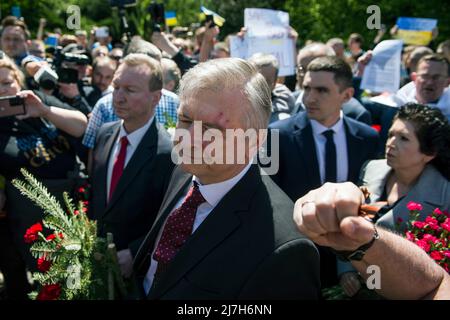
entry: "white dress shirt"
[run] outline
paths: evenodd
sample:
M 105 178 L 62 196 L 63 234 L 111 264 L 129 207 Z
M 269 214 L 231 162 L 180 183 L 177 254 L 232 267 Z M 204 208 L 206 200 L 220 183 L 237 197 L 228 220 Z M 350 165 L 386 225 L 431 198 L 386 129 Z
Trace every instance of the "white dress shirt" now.
M 108 162 L 107 181 L 107 198 L 109 199 L 111 181 L 114 162 L 118 155 L 120 151 L 120 147 L 121 145 L 120 141 L 122 137 L 126 136 L 128 140 L 127 151 L 125 160 L 124 169 L 125 169 L 129 161 L 133 155 L 146 132 L 147 132 L 152 123 L 154 119 L 153 115 L 145 125 L 129 134 L 127 134 L 123 125 L 123 120 L 121 120 L 121 125 L 119 134 L 116 140 Z
M 322 133 L 328 130 L 333 130 L 334 132 L 333 138 L 336 148 L 337 172 L 337 182 L 343 182 L 348 181 L 348 162 L 347 143 L 342 111 L 341 112 L 340 117 L 337 123 L 329 128 L 324 126 L 315 120 L 310 120 L 312 127 L 313 134 L 316 150 L 316 152 L 322 185 L 325 181 L 325 152 L 326 138 Z
M 252 165 L 251 161 L 240 173 L 230 179 L 222 182 L 212 184 L 204 185 L 201 184 L 197 177 L 193 176 L 193 181 L 197 182 L 199 186 L 199 189 L 206 202 L 202 203 L 197 209 L 192 232 L 194 233 L 220 201 L 241 179 L 245 175 Z M 152 285 L 157 268 L 158 262 L 153 259 L 153 255 L 160 240 L 162 232 L 168 219 L 166 221 L 159 231 L 151 257 L 151 263 L 143 282 L 143 287 L 147 295 Z M 186 192 L 178 201 L 171 212 L 180 207 L 182 204 L 187 194 Z

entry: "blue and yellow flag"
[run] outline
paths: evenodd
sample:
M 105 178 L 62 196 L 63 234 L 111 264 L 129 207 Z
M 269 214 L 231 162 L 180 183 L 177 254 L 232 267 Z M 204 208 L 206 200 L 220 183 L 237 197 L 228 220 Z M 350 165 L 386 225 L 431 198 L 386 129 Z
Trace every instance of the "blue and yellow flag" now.
M 437 19 L 420 18 L 400 17 L 397 20 L 398 32 L 397 37 L 403 40 L 405 44 L 416 45 L 428 45 L 432 38 L 432 31 L 437 25 Z
M 216 25 L 220 27 L 222 27 L 224 23 L 226 20 L 215 12 L 206 8 L 203 6 L 201 6 L 201 13 L 199 14 L 200 20 L 200 21 L 204 21 L 206 19 L 206 15 L 213 15 L 213 20 Z
M 177 17 L 176 16 L 176 12 L 174 11 L 166 11 L 165 14 L 165 22 L 166 26 L 174 26 L 178 25 Z

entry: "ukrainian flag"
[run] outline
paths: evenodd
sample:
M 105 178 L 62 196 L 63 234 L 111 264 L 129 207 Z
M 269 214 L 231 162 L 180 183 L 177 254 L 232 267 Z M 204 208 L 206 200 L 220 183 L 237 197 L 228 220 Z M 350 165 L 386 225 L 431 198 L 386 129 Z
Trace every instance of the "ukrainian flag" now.
M 432 31 L 437 25 L 437 19 L 419 18 L 399 17 L 397 20 L 398 32 L 397 37 L 403 40 L 405 44 L 416 45 L 428 45 L 432 39 Z
M 200 21 L 204 21 L 206 19 L 205 15 L 213 15 L 213 20 L 216 25 L 220 27 L 222 27 L 224 23 L 226 20 L 222 17 L 213 11 L 208 9 L 203 6 L 201 6 L 201 13 L 199 14 L 200 18 Z
M 174 26 L 178 25 L 177 19 L 176 16 L 176 12 L 174 11 L 166 11 L 165 14 L 165 22 L 166 26 Z

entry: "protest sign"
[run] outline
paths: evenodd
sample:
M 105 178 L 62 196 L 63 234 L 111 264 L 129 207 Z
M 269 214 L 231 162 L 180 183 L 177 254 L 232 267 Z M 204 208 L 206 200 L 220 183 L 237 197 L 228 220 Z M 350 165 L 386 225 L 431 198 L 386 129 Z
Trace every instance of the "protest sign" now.
M 239 57 L 245 59 L 249 58 L 255 53 L 263 53 L 275 55 L 280 65 L 279 76 L 291 75 L 295 74 L 295 45 L 293 39 L 289 38 L 288 34 L 289 30 L 289 17 L 288 13 L 280 11 L 265 9 L 253 9 L 246 8 L 244 14 L 244 26 L 248 29 L 243 39 L 236 36 L 230 38 L 230 52 L 232 57 Z
M 363 89 L 367 89 L 373 92 L 387 92 L 394 93 L 399 89 L 400 83 L 400 75 L 401 53 L 403 44 L 402 40 L 386 40 L 379 43 L 374 49 L 372 58 L 369 64 L 365 67 L 360 87 Z

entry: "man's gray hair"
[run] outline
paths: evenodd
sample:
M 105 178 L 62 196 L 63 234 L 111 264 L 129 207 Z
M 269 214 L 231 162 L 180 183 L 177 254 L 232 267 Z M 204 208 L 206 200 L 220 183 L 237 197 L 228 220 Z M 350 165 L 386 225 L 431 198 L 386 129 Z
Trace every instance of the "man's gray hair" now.
M 175 90 L 178 88 L 181 77 L 181 72 L 177 65 L 172 59 L 167 58 L 163 58 L 161 59 L 161 63 L 163 74 L 163 80 L 164 86 L 171 81 L 174 81 L 174 86 Z
M 274 68 L 277 72 L 278 75 L 279 65 L 279 63 L 275 56 L 271 54 L 258 53 L 254 53 L 248 60 L 249 63 L 253 64 L 256 68 L 260 70 L 265 67 L 270 67 Z
M 314 42 L 310 44 L 309 44 L 301 49 L 298 54 L 297 59 L 297 61 L 299 61 L 301 57 L 308 56 L 312 56 L 316 57 L 323 56 L 334 56 L 336 55 L 333 49 L 329 46 L 323 43 L 319 42 Z
M 133 38 L 129 44 L 127 46 L 124 51 L 124 56 L 135 53 L 139 53 L 148 55 L 150 57 L 159 61 L 161 60 L 162 56 L 161 52 L 156 46 L 149 42 L 138 38 Z
M 161 63 L 145 54 L 139 53 L 134 54 L 130 54 L 126 56 L 123 60 L 123 64 L 132 67 L 136 66 L 141 67 L 145 65 L 150 69 L 151 73 L 149 83 L 149 90 L 154 91 L 161 90 L 163 86 Z
M 218 93 L 228 90 L 239 89 L 247 99 L 248 103 L 243 105 L 245 109 L 245 125 L 248 127 L 242 129 L 263 129 L 267 128 L 271 112 L 271 91 L 265 79 L 254 66 L 244 60 L 237 58 L 224 58 L 222 59 L 215 59 L 199 64 L 187 72 L 183 77 L 180 84 L 179 95 L 182 101 L 198 94 L 205 90 L 209 90 Z

